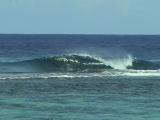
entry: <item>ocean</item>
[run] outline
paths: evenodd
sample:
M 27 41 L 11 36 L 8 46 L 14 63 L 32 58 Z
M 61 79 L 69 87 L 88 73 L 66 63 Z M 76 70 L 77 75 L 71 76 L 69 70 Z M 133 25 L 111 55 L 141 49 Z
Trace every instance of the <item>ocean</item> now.
M 1 34 L 0 37 L 0 119 L 5 120 L 159 120 L 160 118 L 160 40 L 160 36 L 156 35 L 64 35 L 36 35 L 32 34 L 25 35 Z

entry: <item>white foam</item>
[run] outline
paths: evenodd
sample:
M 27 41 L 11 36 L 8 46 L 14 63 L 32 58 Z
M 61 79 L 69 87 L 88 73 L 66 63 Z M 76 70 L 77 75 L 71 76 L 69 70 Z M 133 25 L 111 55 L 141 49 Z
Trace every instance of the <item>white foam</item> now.
M 129 54 L 122 57 L 117 58 L 119 57 L 111 58 L 103 58 L 96 55 L 92 55 L 85 53 L 81 54 L 83 53 L 79 54 L 76 54 L 82 56 L 87 57 L 87 56 L 95 59 L 101 62 L 101 64 L 105 64 L 106 66 L 110 66 L 115 69 L 124 70 L 126 70 L 128 66 L 132 66 L 133 64 L 133 62 L 134 58 L 130 55 Z
M 102 77 L 117 77 L 121 76 L 126 77 L 124 76 L 133 77 L 160 77 L 160 70 L 110 70 L 106 71 L 102 73 L 15 73 L 17 74 L 13 73 L 1 73 L 0 76 L 0 80 L 14 80 L 19 79 L 23 80 L 30 79 L 41 79 L 58 78 L 81 78 Z
M 117 58 L 113 59 L 115 58 L 109 59 L 104 59 L 99 57 L 95 58 L 97 59 L 103 63 L 107 66 L 111 66 L 112 68 L 122 70 L 126 70 L 128 66 L 132 66 L 133 62 L 133 59 L 131 55 L 128 55 L 122 58 Z
M 146 76 L 144 77 L 151 76 L 160 76 L 160 70 L 130 70 L 123 72 L 123 74 L 121 75 L 128 76 Z

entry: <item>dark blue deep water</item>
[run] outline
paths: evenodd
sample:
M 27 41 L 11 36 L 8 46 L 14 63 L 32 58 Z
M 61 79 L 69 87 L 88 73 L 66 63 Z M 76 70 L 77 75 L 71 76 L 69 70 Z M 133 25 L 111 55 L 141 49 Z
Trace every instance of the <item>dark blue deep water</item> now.
M 119 36 L 117 35 L 0 35 L 0 119 L 5 120 L 159 120 L 160 118 L 160 40 L 160 36 L 124 35 Z

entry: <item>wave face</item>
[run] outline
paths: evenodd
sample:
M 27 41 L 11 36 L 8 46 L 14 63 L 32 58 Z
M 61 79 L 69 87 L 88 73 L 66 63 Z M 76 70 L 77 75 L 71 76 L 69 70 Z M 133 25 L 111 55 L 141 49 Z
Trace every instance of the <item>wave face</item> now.
M 10 72 L 14 71 L 19 72 L 101 72 L 107 69 L 113 69 L 111 66 L 107 65 L 106 65 L 102 62 L 97 59 L 94 58 L 89 56 L 70 55 L 65 55 L 63 56 L 48 57 L 42 58 L 33 59 L 31 60 L 27 60 L 16 62 L 1 63 L 1 69 L 3 65 L 3 71 L 4 70 L 10 70 L 9 71 Z M 4 68 L 5 66 L 7 68 L 5 69 Z
M 15 62 L 6 62 L 0 63 L 0 71 L 3 72 L 52 72 L 61 73 L 74 72 L 72 73 L 79 72 L 86 73 L 103 72 L 107 70 L 159 70 L 160 68 L 160 62 L 156 62 L 141 60 L 133 59 L 129 54 L 127 57 L 121 58 L 109 58 L 104 59 L 99 57 L 95 57 L 88 55 L 62 55 L 64 56 L 59 56 L 49 57 L 39 58 L 28 60 L 21 61 Z

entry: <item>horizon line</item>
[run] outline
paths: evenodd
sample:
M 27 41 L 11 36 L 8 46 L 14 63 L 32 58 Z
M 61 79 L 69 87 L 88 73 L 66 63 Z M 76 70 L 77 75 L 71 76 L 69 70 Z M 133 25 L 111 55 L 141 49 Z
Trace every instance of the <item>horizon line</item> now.
M 104 35 L 113 36 L 137 36 L 135 35 L 139 36 L 137 35 L 142 36 L 160 36 L 160 34 L 103 34 L 95 33 L 97 34 L 92 33 L 94 34 L 84 33 L 0 33 L 0 35 L 102 35 L 106 36 Z

